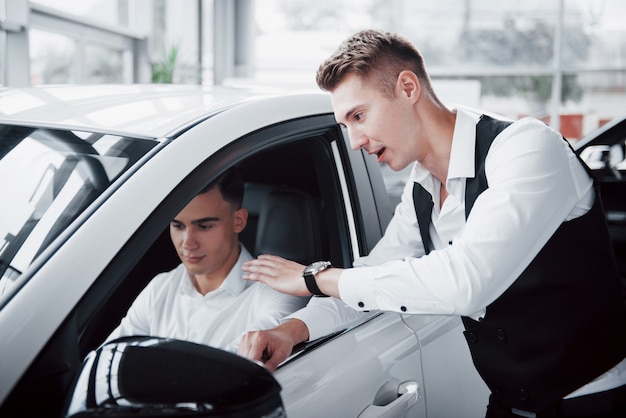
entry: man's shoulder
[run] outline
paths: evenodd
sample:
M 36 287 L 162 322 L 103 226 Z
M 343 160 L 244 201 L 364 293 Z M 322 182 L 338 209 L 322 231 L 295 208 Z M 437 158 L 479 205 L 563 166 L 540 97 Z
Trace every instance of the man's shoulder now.
M 559 135 L 558 132 L 554 131 L 549 125 L 542 121 L 534 117 L 527 116 L 514 121 L 510 124 L 509 131 L 512 133 L 528 131 L 543 131 L 546 133 Z

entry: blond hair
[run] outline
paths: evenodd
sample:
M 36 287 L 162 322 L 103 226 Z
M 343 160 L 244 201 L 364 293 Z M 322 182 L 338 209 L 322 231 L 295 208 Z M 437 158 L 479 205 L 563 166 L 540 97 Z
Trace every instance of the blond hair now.
M 386 97 L 393 98 L 398 75 L 405 70 L 409 70 L 415 73 L 422 86 L 432 96 L 434 100 L 438 101 L 427 73 L 422 55 L 412 43 L 398 34 L 369 29 L 361 31 L 344 40 L 334 53 L 319 66 L 316 76 L 316 81 L 320 89 L 332 92 L 345 77 L 350 74 L 356 74 L 365 82 L 373 83 Z

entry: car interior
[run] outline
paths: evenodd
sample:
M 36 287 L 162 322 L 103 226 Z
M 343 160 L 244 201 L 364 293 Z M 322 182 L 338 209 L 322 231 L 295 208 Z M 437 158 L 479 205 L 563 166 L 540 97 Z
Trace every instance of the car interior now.
M 244 205 L 249 211 L 248 224 L 240 236 L 240 241 L 255 256 L 264 253 L 277 254 L 305 265 L 318 260 L 329 260 L 338 266 L 345 266 L 351 263 L 348 240 L 344 237 L 348 234 L 340 229 L 346 222 L 340 222 L 345 216 L 341 207 L 333 160 L 329 154 L 327 139 L 319 138 L 315 140 L 299 141 L 256 154 L 238 164 L 245 182 Z M 82 358 L 89 351 L 99 346 L 118 323 L 136 296 L 156 274 L 170 270 L 178 265 L 180 261 L 170 240 L 169 225 L 163 225 L 161 234 L 137 262 L 125 280 L 121 281 L 106 303 L 96 310 L 95 316 L 80 337 L 80 353 Z

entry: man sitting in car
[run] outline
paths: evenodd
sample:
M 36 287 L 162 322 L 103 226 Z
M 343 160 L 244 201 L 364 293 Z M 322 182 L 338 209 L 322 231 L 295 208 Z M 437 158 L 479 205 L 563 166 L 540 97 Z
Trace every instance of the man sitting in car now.
M 170 236 L 182 263 L 173 270 L 157 275 L 140 293 L 117 328 L 108 336 L 107 341 L 126 336 L 145 335 L 179 339 L 203 344 L 236 352 L 242 334 L 247 331 L 266 329 L 277 325 L 282 318 L 302 307 L 307 299 L 282 294 L 261 283 L 255 283 L 243 280 L 241 265 L 253 257 L 239 241 L 239 233 L 246 227 L 248 215 L 247 209 L 242 207 L 244 184 L 237 170 L 231 169 L 199 193 L 170 223 Z

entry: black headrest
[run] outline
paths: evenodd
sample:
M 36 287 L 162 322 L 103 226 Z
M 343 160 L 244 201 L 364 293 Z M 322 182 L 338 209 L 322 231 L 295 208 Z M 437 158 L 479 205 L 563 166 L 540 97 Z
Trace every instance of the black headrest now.
M 306 193 L 296 190 L 276 190 L 269 193 L 263 202 L 260 210 L 256 238 L 255 251 L 256 255 L 265 254 L 273 254 L 305 265 L 317 260 L 320 254 L 320 235 L 318 215 L 314 200 Z

